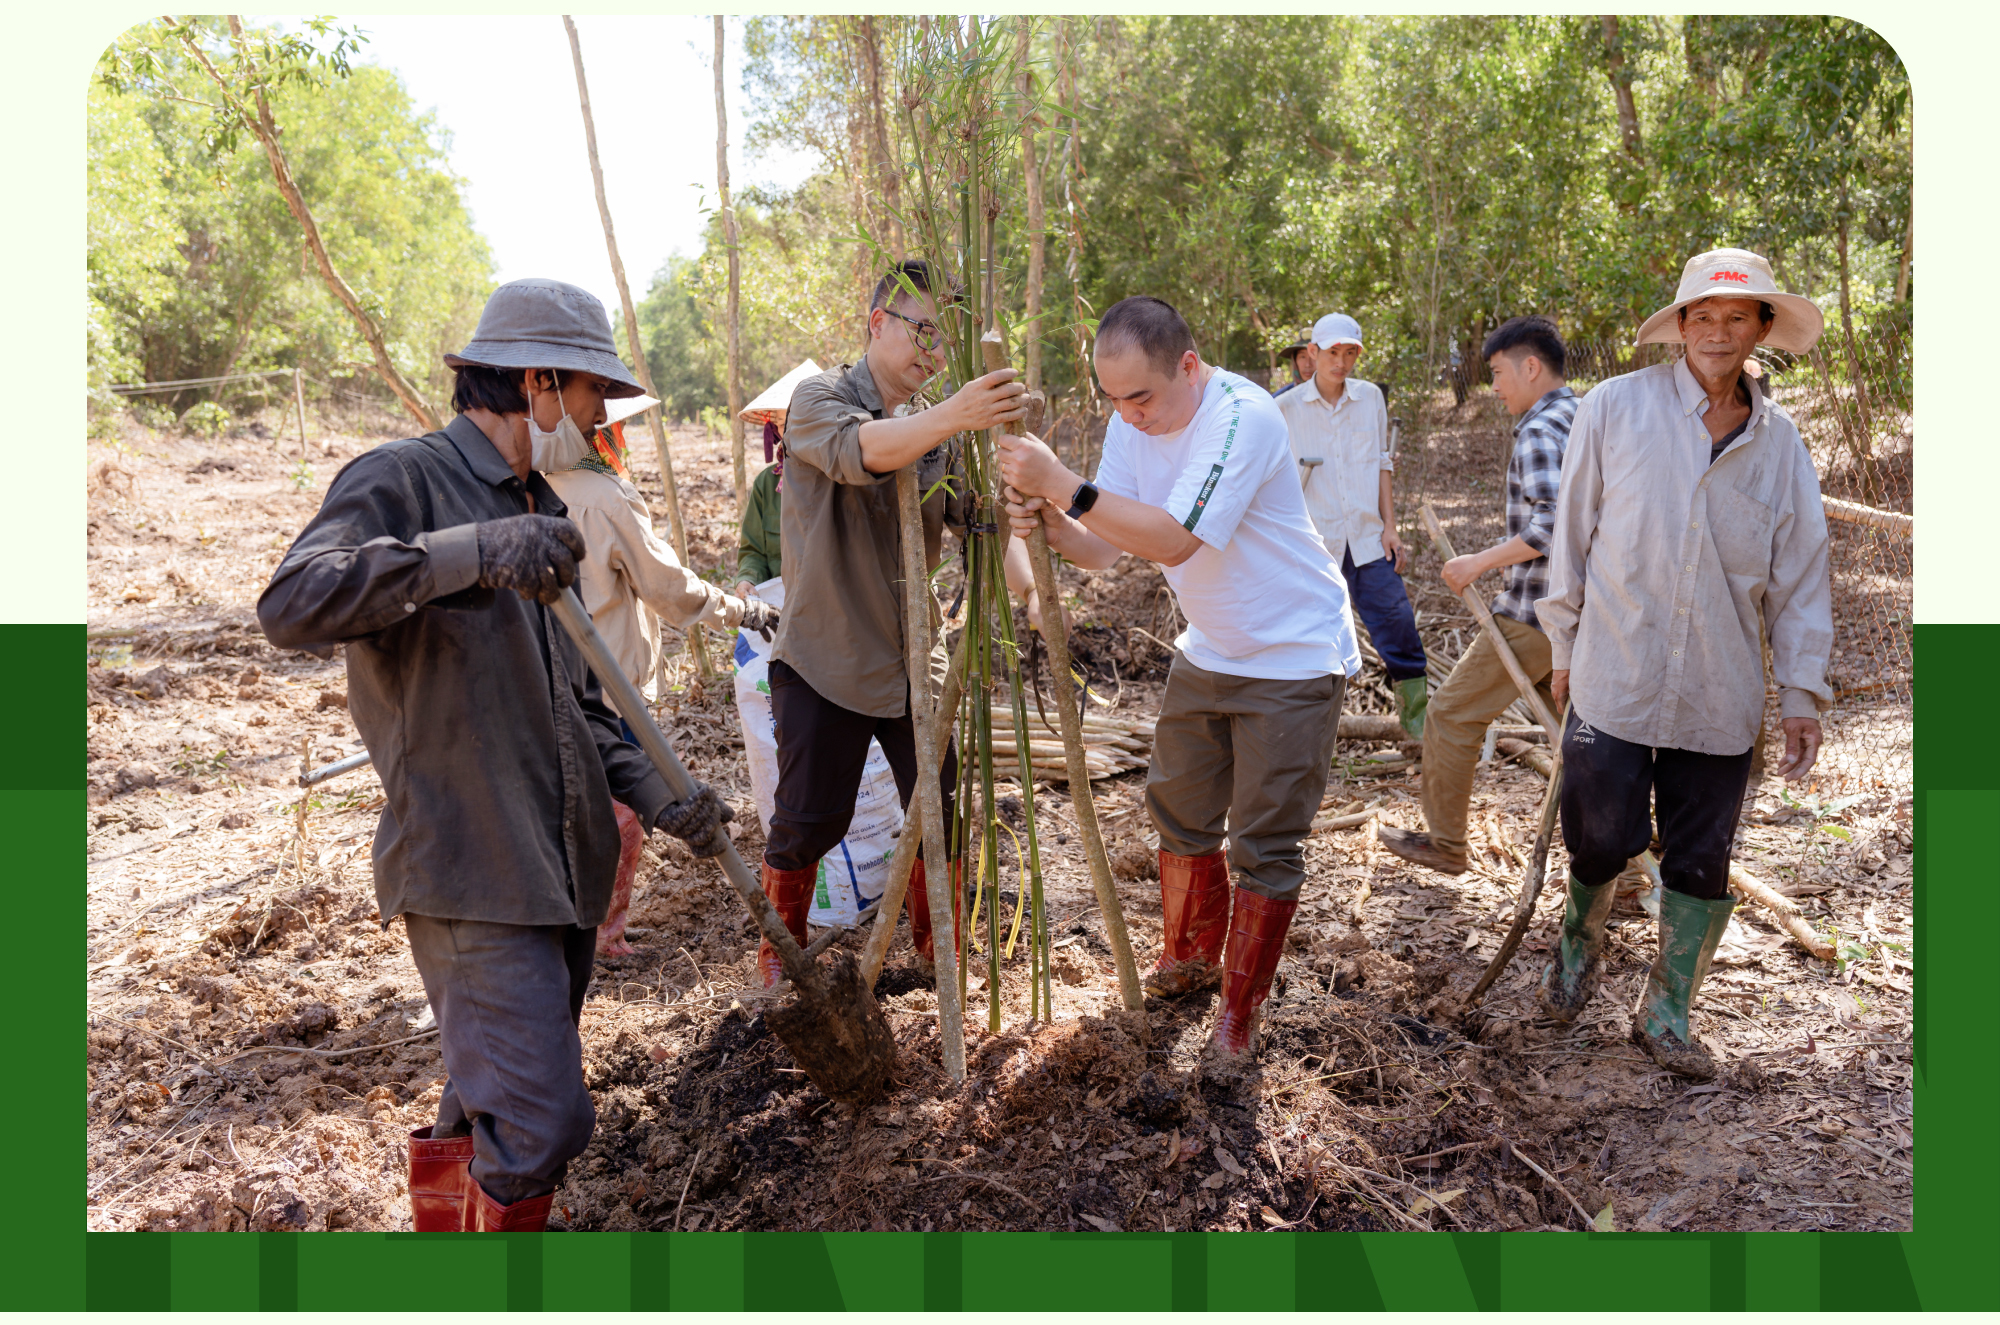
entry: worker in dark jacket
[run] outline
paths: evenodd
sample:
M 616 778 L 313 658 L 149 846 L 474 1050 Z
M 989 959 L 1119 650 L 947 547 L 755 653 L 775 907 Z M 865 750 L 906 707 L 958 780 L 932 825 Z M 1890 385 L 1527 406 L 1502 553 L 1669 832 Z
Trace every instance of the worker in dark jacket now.
M 577 647 L 547 609 L 575 578 L 586 544 L 535 461 L 574 443 L 604 420 L 604 400 L 641 391 L 616 355 L 603 305 L 586 291 L 556 281 L 523 279 L 496 290 L 465 353 L 445 359 L 457 371 L 454 420 L 441 431 L 375 448 L 344 468 L 258 601 L 259 622 L 274 645 L 323 651 L 345 642 L 351 713 L 380 773 L 387 800 L 373 846 L 376 893 L 384 925 L 400 914 L 438 1026 L 448 1079 L 435 1125 L 411 1133 L 409 1188 L 415 1229 L 540 1230 L 569 1160 L 585 1150 L 596 1119 L 582 1076 L 578 1020 L 592 968 L 595 929 L 606 914 L 621 846 L 612 798 L 705 856 L 725 848 L 727 810 L 705 786 L 680 803 L 621 727 Z

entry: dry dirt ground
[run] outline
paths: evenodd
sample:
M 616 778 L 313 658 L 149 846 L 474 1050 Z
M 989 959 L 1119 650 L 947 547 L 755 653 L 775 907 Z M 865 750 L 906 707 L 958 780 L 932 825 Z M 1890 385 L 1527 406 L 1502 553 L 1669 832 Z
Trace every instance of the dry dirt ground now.
M 1309 839 L 1307 891 L 1266 1017 L 1262 1065 L 1246 1078 L 1217 1077 L 1199 1067 L 1215 996 L 1148 1002 L 1143 1018 L 1125 1012 L 1062 786 L 1039 788 L 1056 972 L 1054 1018 L 1029 1022 L 1023 957 L 1001 964 L 1001 1030 L 987 1030 L 986 957 L 971 960 L 966 1083 L 941 1072 L 933 990 L 915 976 L 900 936 L 878 988 L 901 1047 L 895 1092 L 859 1113 L 833 1105 L 792 1066 L 751 987 L 751 926 L 713 868 L 654 838 L 633 905 L 633 957 L 602 963 L 581 1023 L 599 1127 L 559 1193 L 553 1227 L 576 1229 L 1578 1228 L 1602 1217 L 1621 1229 L 1904 1229 L 1911 1226 L 1910 827 L 1906 784 L 1851 800 L 1763 783 L 1743 829 L 1738 858 L 1842 944 L 1841 966 L 1811 959 L 1756 908 L 1739 909 L 1697 1012 L 1696 1031 L 1728 1066 L 1717 1083 L 1694 1087 L 1656 1070 L 1624 1039 L 1654 927 L 1630 899 L 1615 916 L 1607 987 L 1573 1028 L 1537 1019 L 1532 987 L 1560 918 L 1560 886 L 1546 887 L 1524 950 L 1475 1014 L 1456 1010 L 1504 933 L 1544 783 L 1530 768 L 1502 759 L 1482 771 L 1474 804 L 1476 869 L 1455 879 L 1414 871 L 1378 849 L 1367 825 Z M 306 473 L 250 432 L 205 442 L 132 427 L 89 455 L 87 1222 L 91 1229 L 407 1229 L 404 1136 L 431 1119 L 443 1074 L 423 993 L 398 925 L 378 924 L 368 862 L 380 786 L 366 768 L 300 795 L 301 752 L 318 764 L 360 748 L 345 709 L 342 663 L 269 648 L 254 625 L 255 595 L 343 462 L 390 434 L 334 436 Z M 1150 566 L 1070 578 L 1086 651 L 1121 712 L 1155 704 L 1174 608 Z M 684 653 L 659 716 L 689 765 L 734 800 L 746 857 L 760 847 L 726 675 L 703 684 Z M 1433 437 L 1428 486 L 1464 547 L 1496 520 L 1497 419 L 1468 406 Z M 1096 784 L 1138 959 L 1158 953 L 1160 914 L 1139 772 Z M 673 438 L 697 567 L 719 579 L 734 550 L 727 457 L 722 445 L 689 428 Z M 1420 769 L 1392 748 L 1344 744 L 1327 803 L 1415 827 Z M 1427 547 L 1409 573 L 1429 640 L 1445 661 L 1470 639 L 1471 620 L 1439 589 Z M 1388 711 L 1374 672 L 1353 690 L 1349 710 Z M 634 461 L 659 510 L 657 473 L 642 437 Z

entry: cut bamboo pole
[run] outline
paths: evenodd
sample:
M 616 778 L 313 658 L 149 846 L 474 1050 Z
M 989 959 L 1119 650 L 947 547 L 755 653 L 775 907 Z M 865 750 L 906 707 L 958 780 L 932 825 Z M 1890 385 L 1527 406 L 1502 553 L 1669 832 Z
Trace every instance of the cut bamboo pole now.
M 1822 496 L 1823 508 L 1828 518 L 1866 525 L 1908 537 L 1913 533 L 1913 516 L 1884 510 L 1836 498 Z
M 865 982 L 871 987 L 879 976 L 905 900 L 909 880 L 923 836 L 920 826 L 924 781 L 920 778 L 904 816 L 904 826 L 890 861 L 887 880 L 870 937 L 864 949 L 861 965 Z M 956 712 L 963 694 L 963 639 L 949 663 L 939 713 Z
M 1043 630 L 1053 675 L 1052 681 L 1064 743 L 1072 803 L 1118 974 L 1123 1005 L 1130 1011 L 1143 1011 L 1143 994 L 1121 906 L 1095 810 L 1081 720 L 1053 560 L 1043 529 L 1038 526 L 1027 540 L 1029 558 L 1042 608 Z M 980 341 L 985 367 L 988 373 L 1008 367 L 1006 349 L 997 334 L 989 334 Z
M 926 888 L 936 956 L 936 980 L 943 1065 L 954 1083 L 965 1079 L 964 1037 L 958 975 L 958 943 L 951 896 L 951 876 L 942 811 L 939 724 L 945 715 L 932 707 L 930 689 L 930 619 L 932 606 L 915 461 L 897 472 L 896 482 L 905 587 L 905 628 L 910 710 L 913 721 L 918 767 L 918 794 L 926 868 Z
M 741 366 L 740 331 L 740 261 L 737 220 L 732 206 L 727 155 L 727 119 L 725 85 L 725 16 L 714 15 L 714 45 L 713 72 L 717 125 L 716 149 L 719 203 L 727 256 L 727 389 L 735 501 L 739 519 L 747 503 L 747 489 L 744 422 L 740 415 L 744 405 Z
M 1029 253 L 1024 291 L 1026 342 L 1024 349 L 1024 380 L 1030 391 L 1042 390 L 1042 319 L 1047 237 L 1042 173 L 1037 154 L 1036 133 L 1041 118 L 1034 111 L 1034 75 L 1029 60 L 1032 20 L 1024 15 L 1014 17 L 1017 41 L 1015 59 L 1022 95 L 1029 111 L 1021 125 L 1021 147 Z

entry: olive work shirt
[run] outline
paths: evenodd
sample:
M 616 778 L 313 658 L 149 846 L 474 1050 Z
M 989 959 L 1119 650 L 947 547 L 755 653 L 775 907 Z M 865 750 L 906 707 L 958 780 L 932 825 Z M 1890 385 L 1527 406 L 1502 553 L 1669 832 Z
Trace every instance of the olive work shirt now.
M 1717 457 L 1705 422 L 1707 395 L 1680 359 L 1602 381 L 1578 405 L 1564 456 L 1546 594 L 1535 603 L 1557 669 L 1571 669 L 1571 701 L 1582 720 L 1632 744 L 1728 756 L 1748 752 L 1758 737 L 1767 697 L 1758 618 L 1763 618 L 1783 717 L 1815 717 L 1833 701 L 1826 674 L 1833 642 L 1828 535 L 1817 473 L 1796 426 L 1783 408 L 1753 389 L 1746 427 Z
M 855 713 L 884 718 L 902 717 L 908 710 L 903 564 L 894 472 L 876 475 L 864 467 L 859 434 L 862 423 L 885 417 L 881 397 L 865 360 L 809 377 L 796 388 L 787 413 L 785 473 L 781 520 L 787 599 L 771 655 L 786 662 L 823 698 Z M 917 461 L 927 568 L 934 570 L 941 561 L 943 524 L 964 525 L 966 481 L 947 442 Z M 946 660 L 935 597 L 927 595 L 932 617 L 931 685 L 941 687 Z
M 379 446 L 352 461 L 334 478 L 320 510 L 289 549 L 257 604 L 260 624 L 274 646 L 322 651 L 345 642 L 350 713 L 373 759 L 387 798 L 372 845 L 376 892 L 383 924 L 399 913 L 524 925 L 598 925 L 607 913 L 621 845 L 611 797 L 629 804 L 649 826 L 673 797 L 644 754 L 620 737 L 619 723 L 576 645 L 545 607 L 513 592 L 479 587 L 477 523 L 530 513 L 562 516 L 567 509 L 538 472 L 521 481 L 474 422 L 461 415 L 440 432 Z

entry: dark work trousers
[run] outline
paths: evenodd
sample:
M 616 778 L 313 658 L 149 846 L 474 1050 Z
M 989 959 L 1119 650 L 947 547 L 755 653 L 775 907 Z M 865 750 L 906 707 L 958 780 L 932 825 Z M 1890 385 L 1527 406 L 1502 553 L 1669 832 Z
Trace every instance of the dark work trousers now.
M 913 719 L 907 710 L 902 717 L 882 718 L 858 713 L 827 700 L 783 660 L 773 660 L 768 669 L 776 739 L 779 777 L 764 857 L 773 869 L 790 871 L 813 867 L 843 839 L 850 825 L 871 739 L 878 741 L 891 768 L 902 804 L 907 808 L 918 781 Z M 957 775 L 956 752 L 948 742 L 941 777 L 946 835 L 951 834 Z
M 1274 901 L 1296 901 L 1306 877 L 1301 845 L 1320 806 L 1329 772 L 1347 678 L 1335 675 L 1297 680 L 1257 679 L 1207 671 L 1176 650 L 1159 712 L 1145 797 L 1163 849 L 1181 856 L 1204 856 L 1221 849 L 1226 833 L 1232 870 L 1240 887 Z
M 1402 576 L 1395 571 L 1393 558 L 1384 556 L 1357 568 L 1350 550 L 1344 554 L 1342 569 L 1353 610 L 1365 626 L 1376 652 L 1380 655 L 1392 683 L 1426 675 L 1426 657 Z
M 471 1175 L 494 1200 L 506 1205 L 552 1192 L 562 1183 L 568 1161 L 586 1149 L 597 1119 L 583 1078 L 578 1021 L 593 968 L 596 927 L 520 925 L 406 915 L 404 919 L 412 953 L 440 1030 L 442 1056 L 449 1078 L 439 1104 L 434 1137 L 473 1135 Z
M 1564 728 L 1561 806 L 1564 842 L 1571 855 L 1571 871 L 1580 883 L 1594 887 L 1610 881 L 1651 844 L 1655 801 L 1662 855 L 1661 872 L 1663 887 L 1693 897 L 1712 900 L 1725 896 L 1730 857 L 1753 753 L 1723 756 L 1633 744 L 1594 729 L 1572 710 Z

